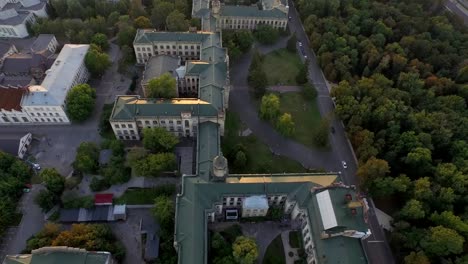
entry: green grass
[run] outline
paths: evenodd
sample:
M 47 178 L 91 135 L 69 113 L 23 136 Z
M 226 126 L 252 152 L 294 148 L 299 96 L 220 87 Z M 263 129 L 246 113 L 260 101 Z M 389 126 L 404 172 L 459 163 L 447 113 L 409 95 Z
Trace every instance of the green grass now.
M 276 85 L 280 83 L 284 85 L 296 85 L 296 77 L 299 71 L 299 68 L 302 63 L 300 59 L 296 53 L 293 53 L 285 49 L 281 49 L 272 52 L 265 55 L 263 61 L 263 68 L 267 75 L 269 85 Z
M 280 100 L 280 109 L 282 114 L 286 112 L 291 114 L 295 123 L 295 134 L 291 137 L 300 143 L 305 145 L 309 147 L 316 147 L 314 144 L 313 135 L 320 123 L 321 118 L 319 110 L 317 104 L 317 100 L 308 101 L 303 97 L 302 93 L 296 92 L 288 93 L 279 94 Z
M 308 172 L 300 163 L 282 156 L 277 156 L 273 154 L 268 147 L 252 134 L 246 137 L 239 136 L 239 131 L 243 130 L 243 126 L 236 114 L 228 111 L 225 124 L 225 135 L 223 138 L 223 152 L 226 156 L 231 164 L 233 164 L 236 146 L 240 144 L 246 149 L 245 153 L 247 157 L 247 165 L 242 168 L 235 168 L 235 166 L 230 166 L 230 173 L 272 173 L 295 172 Z
M 289 241 L 291 248 L 300 248 L 301 246 L 301 240 L 300 233 L 297 231 L 290 231 L 289 234 Z
M 263 260 L 263 264 L 282 264 L 286 263 L 285 258 L 283 243 L 281 238 L 281 234 L 280 234 L 271 242 L 267 249 Z
M 167 184 L 163 185 L 153 188 L 129 189 L 127 189 L 123 195 L 119 197 L 114 199 L 114 204 L 125 204 L 129 205 L 140 204 L 153 204 L 156 197 L 163 195 L 171 196 L 171 195 L 175 194 L 175 184 Z

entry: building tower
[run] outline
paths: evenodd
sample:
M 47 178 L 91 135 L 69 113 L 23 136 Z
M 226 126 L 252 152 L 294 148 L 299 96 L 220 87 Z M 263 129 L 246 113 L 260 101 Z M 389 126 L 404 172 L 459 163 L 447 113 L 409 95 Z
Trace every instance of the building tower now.
M 217 18 L 219 18 L 220 13 L 220 9 L 221 5 L 220 0 L 212 0 L 212 15 Z

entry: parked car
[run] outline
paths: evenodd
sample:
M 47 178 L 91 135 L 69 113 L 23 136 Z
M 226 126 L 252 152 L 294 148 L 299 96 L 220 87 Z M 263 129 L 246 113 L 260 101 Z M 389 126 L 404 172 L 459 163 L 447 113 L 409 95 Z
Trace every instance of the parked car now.
M 335 130 L 333 126 L 331 128 L 331 132 L 334 133 L 335 133 Z
M 346 170 L 347 166 L 347 163 L 344 161 L 342 161 L 342 165 L 344 169 L 345 168 Z
M 302 46 L 302 42 L 300 41 L 298 41 L 298 44 L 301 48 Z M 302 49 L 302 51 L 303 51 L 303 50 Z

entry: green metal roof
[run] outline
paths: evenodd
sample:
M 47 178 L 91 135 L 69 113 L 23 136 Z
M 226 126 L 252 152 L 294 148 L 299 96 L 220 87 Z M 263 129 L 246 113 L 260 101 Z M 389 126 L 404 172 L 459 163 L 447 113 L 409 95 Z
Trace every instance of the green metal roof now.
M 173 32 L 159 31 L 147 29 L 138 29 L 134 40 L 134 44 L 150 44 L 154 42 L 176 41 L 200 43 L 205 41 L 206 39 L 211 38 L 212 35 L 217 35 L 217 33 L 207 32 Z
M 285 19 L 289 16 L 287 14 L 276 8 L 269 10 L 261 10 L 256 6 L 234 6 L 226 5 L 221 7 L 221 13 L 223 17 L 250 17 L 254 18 L 258 17 L 263 18 L 270 18 Z
M 212 162 L 215 157 L 219 155 L 220 151 L 220 138 L 218 124 L 211 122 L 206 122 L 199 124 L 198 129 L 197 152 L 197 172 L 200 177 L 208 181 L 212 171 Z
M 31 255 L 21 255 L 17 258 L 14 256 L 6 256 L 4 263 L 7 264 L 65 264 L 105 264 L 110 256 L 110 254 L 81 251 L 49 251 L 41 253 L 34 253 Z
M 139 96 L 119 96 L 115 101 L 113 110 L 110 119 L 111 121 L 126 120 L 132 120 L 137 117 L 169 116 L 179 116 L 183 112 L 189 112 L 193 115 L 208 116 L 218 116 L 218 110 L 209 103 L 200 99 L 190 98 L 159 99 L 139 99 Z

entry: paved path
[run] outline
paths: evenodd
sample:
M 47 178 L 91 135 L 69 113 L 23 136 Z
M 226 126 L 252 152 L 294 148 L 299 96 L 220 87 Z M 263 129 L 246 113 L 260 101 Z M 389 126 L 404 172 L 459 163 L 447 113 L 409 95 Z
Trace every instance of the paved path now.
M 26 246 L 26 240 L 33 235 L 42 229 L 45 223 L 42 211 L 34 201 L 36 196 L 40 190 L 44 189 L 44 186 L 35 184 L 29 193 L 24 194 L 18 204 L 18 208 L 23 214 L 20 224 L 16 227 L 10 228 L 10 231 L 8 235 L 5 239 L 4 243 L 0 249 L 0 261 L 3 260 L 5 254 L 13 255 L 14 254 L 19 254 Z
M 273 92 L 285 93 L 292 92 L 300 92 L 302 91 L 302 87 L 300 86 L 269 86 L 271 87 L 267 87 L 266 90 Z
M 258 248 L 259 258 L 258 256 L 257 263 L 263 264 L 263 259 L 267 249 L 270 244 L 285 228 L 280 227 L 280 223 L 267 221 L 268 222 L 254 223 L 241 223 L 243 235 L 255 238 Z
M 461 4 L 456 1 L 458 0 L 446 0 L 444 5 L 450 12 L 454 13 L 458 16 L 459 16 L 465 25 L 466 26 L 468 26 L 468 10 Z

